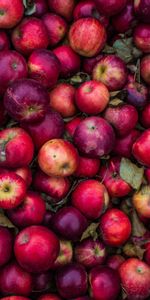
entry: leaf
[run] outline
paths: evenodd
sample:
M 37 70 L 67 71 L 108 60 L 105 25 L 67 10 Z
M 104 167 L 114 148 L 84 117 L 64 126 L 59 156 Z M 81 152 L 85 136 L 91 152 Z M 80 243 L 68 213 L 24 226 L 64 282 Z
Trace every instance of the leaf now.
M 16 228 L 12 222 L 11 224 L 11 222 L 1 211 L 0 213 L 0 225 L 8 228 Z
M 110 95 L 112 98 L 118 95 L 121 91 L 122 90 L 120 90 L 116 91 L 110 92 Z
M 90 76 L 86 73 L 82 72 L 80 72 L 78 73 L 69 79 L 70 84 L 73 84 L 74 85 L 82 83 L 86 81 L 90 80 Z
M 124 103 L 123 102 L 122 100 L 118 98 L 115 98 L 109 102 L 109 105 L 113 106 L 111 107 L 119 106 Z
M 36 11 L 36 5 L 33 0 L 23 0 L 23 2 L 25 9 L 25 15 L 29 16 L 35 13 Z
M 128 159 L 124 158 L 122 158 L 120 166 L 120 174 L 121 178 L 127 182 L 129 184 L 135 189 L 138 190 L 140 187 L 141 186 L 144 174 L 144 169 L 143 167 L 139 168 Z
M 98 235 L 96 231 L 99 225 L 99 223 L 91 223 L 83 233 L 80 240 L 81 241 L 89 237 L 93 237 L 95 241 L 98 237 Z
M 117 55 L 123 60 L 127 63 L 131 62 L 135 59 L 136 59 L 141 56 L 142 53 L 134 46 L 133 42 L 133 38 L 131 37 L 127 38 L 118 39 L 114 42 L 113 47 L 114 48 Z
M 146 229 L 142 222 L 140 220 L 135 210 L 134 210 L 132 214 L 132 235 L 136 237 L 143 237 L 147 230 Z

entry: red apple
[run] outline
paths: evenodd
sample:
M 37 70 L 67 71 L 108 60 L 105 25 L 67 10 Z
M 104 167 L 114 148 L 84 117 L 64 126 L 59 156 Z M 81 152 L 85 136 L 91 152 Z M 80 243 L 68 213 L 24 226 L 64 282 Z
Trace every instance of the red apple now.
M 50 99 L 50 108 L 51 108 L 60 113 L 64 118 L 66 117 L 70 117 L 76 114 L 77 110 L 75 103 L 75 95 L 76 89 L 71 84 L 67 83 L 59 83 L 50 91 L 49 95 Z M 63 102 L 62 100 L 63 98 Z
M 60 70 L 60 74 L 62 78 L 67 78 L 77 73 L 80 69 L 80 65 L 81 61 L 80 60 L 80 56 L 75 52 L 73 50 L 69 45 L 61 45 L 59 46 L 53 50 L 53 52 L 57 57 L 59 60 L 61 65 Z
M 126 5 L 123 10 L 116 15 L 112 18 L 112 22 L 113 26 L 117 32 L 122 33 L 126 32 L 127 31 L 132 27 L 133 23 L 135 20 L 133 4 L 133 1 L 128 1 Z
M 149 204 L 150 200 L 150 189 L 149 185 L 144 185 L 140 190 L 133 194 L 133 205 L 136 210 L 140 216 L 146 218 L 150 218 L 150 208 Z
M 24 12 L 24 8 L 23 1 L 21 0 L 13 0 L 13 2 L 10 0 L 1 0 L 0 5 L 0 28 L 11 28 L 15 26 L 20 21 L 23 16 Z
M 63 299 L 58 296 L 54 294 L 46 294 L 41 296 L 36 300 L 60 300 Z
M 75 96 L 75 100 L 76 104 L 80 111 L 90 115 L 93 115 L 98 114 L 103 111 L 106 107 L 109 101 L 109 92 L 107 88 L 103 83 L 92 80 L 88 81 L 87 81 L 81 84 L 76 91 Z
M 48 33 L 46 28 L 42 20 L 34 17 L 29 17 L 24 19 L 23 19 L 19 25 L 12 31 L 12 42 L 15 49 L 25 55 L 28 55 L 32 53 L 32 51 L 38 49 L 43 48 L 47 48 L 47 47 L 49 43 Z
M 83 62 L 82 67 L 84 72 L 89 74 L 90 76 L 92 73 L 93 69 L 97 62 L 99 62 L 102 57 L 102 54 L 98 54 L 97 56 L 90 58 L 83 58 Z
M 134 143 L 137 139 L 140 136 L 141 132 L 135 129 L 133 129 L 129 134 L 124 137 L 117 137 L 116 140 L 115 145 L 113 149 L 114 154 L 119 156 L 121 157 L 125 157 L 130 158 L 132 154 L 132 147 Z
M 40 273 L 48 270 L 56 259 L 59 253 L 59 241 L 56 235 L 50 230 L 43 226 L 29 226 L 31 227 L 27 227 L 21 231 L 20 231 L 15 240 L 14 249 L 15 255 L 18 262 L 23 268 L 29 272 L 38 273 Z
M 48 9 L 48 5 L 46 0 L 34 0 L 35 9 L 35 13 L 34 11 L 33 16 L 40 17 L 46 13 Z M 29 0 L 29 4 L 30 6 L 30 2 Z M 31 4 L 32 6 L 32 1 Z
M 0 51 L 0 95 L 3 95 L 7 88 L 9 84 L 18 79 L 25 78 L 27 77 L 28 71 L 26 62 L 23 56 L 19 53 L 13 50 L 7 50 L 3 51 Z
M 65 265 L 71 263 L 73 256 L 73 248 L 71 242 L 66 240 L 60 240 L 60 252 L 57 258 L 53 264 L 53 269 L 57 269 L 60 268 Z
M 78 164 L 78 160 L 79 160 L 77 151 L 75 147 L 69 142 L 65 140 L 61 139 L 52 139 L 43 145 L 39 152 L 38 157 L 38 162 L 40 167 L 43 172 L 50 176 L 58 176 L 62 177 L 69 176 L 75 172 L 77 168 Z
M 150 128 L 150 105 L 148 102 L 147 104 L 144 108 L 141 113 L 140 120 L 142 124 L 145 128 Z
M 67 24 L 65 20 L 60 16 L 56 14 L 50 13 L 46 13 L 42 18 L 44 24 L 47 29 L 49 38 L 49 46 L 52 47 L 58 44 L 64 37 L 67 31 Z
M 10 230 L 9 229 L 2 226 L 0 226 L 0 267 L 1 267 L 7 263 L 10 259 L 12 255 L 13 245 L 13 236 Z
M 8 50 L 10 48 L 10 44 L 9 39 L 5 31 L 4 30 L 0 30 L 0 50 Z
M 149 185 L 150 183 L 150 168 L 148 168 L 144 170 L 144 174 Z
M 32 181 L 32 174 L 31 169 L 27 166 L 23 167 L 17 168 L 13 170 L 16 174 L 23 178 L 26 183 L 27 187 L 29 187 Z
M 105 244 L 114 247 L 118 247 L 123 245 L 129 238 L 131 234 L 131 223 L 129 219 L 125 213 L 119 209 L 115 208 L 113 208 L 108 210 L 107 210 L 101 218 L 100 222 L 99 229 L 102 235 L 103 241 L 104 239 Z
M 45 291 L 46 290 L 50 287 L 51 287 L 52 277 L 52 275 L 50 271 L 49 271 L 42 273 L 38 274 L 34 274 L 32 275 L 33 277 L 33 291 L 38 293 L 39 291 L 40 293 Z
M 65 127 L 67 135 L 72 138 L 74 134 L 77 127 L 83 119 L 83 118 L 79 116 L 80 117 L 76 117 L 72 119 L 66 123 L 65 122 Z
M 62 16 L 68 21 L 70 21 L 71 20 L 74 7 L 75 3 L 75 0 L 65 0 L 65 3 L 64 0 L 48 0 L 48 4 L 51 11 L 55 12 L 57 14 Z
M 69 41 L 70 45 L 74 51 L 83 56 L 87 57 L 91 57 L 99 53 L 102 49 L 106 41 L 106 32 L 104 27 L 97 19 L 93 18 L 81 18 L 73 23 L 70 28 L 69 33 Z
M 150 55 L 145 55 L 147 56 L 144 56 L 141 60 L 140 68 L 141 76 L 145 82 L 149 85 L 150 85 Z
M 150 242 L 148 242 L 145 246 L 146 252 L 145 250 L 144 259 L 149 266 L 150 266 Z
M 88 218 L 93 220 L 99 218 L 100 216 L 107 207 L 109 202 L 109 197 L 106 189 L 105 186 L 98 181 L 96 180 L 89 180 L 91 179 L 80 182 L 77 186 L 76 186 L 72 194 L 72 205 L 74 206 L 82 213 Z
M 150 21 L 149 17 L 150 15 L 150 5 L 149 0 L 134 0 L 134 11 L 136 15 L 136 17 L 140 20 L 145 23 L 149 23 Z
M 150 294 L 150 269 L 148 265 L 139 259 L 135 258 L 131 258 L 126 260 L 125 261 L 120 267 L 119 271 L 121 279 L 121 282 L 122 286 L 126 293 L 128 297 L 128 299 L 145 299 L 149 298 Z
M 9 296 L 7 297 L 1 298 L 1 300 L 30 300 L 30 299 L 25 297 L 19 296 Z
M 150 142 L 149 144 L 150 136 L 150 129 L 148 129 L 144 131 L 135 142 L 133 145 L 132 150 L 133 155 L 137 160 L 140 163 L 148 167 L 150 167 L 150 156 L 148 154 L 150 150 Z
M 95 80 L 100 81 L 106 85 L 110 91 L 112 91 L 119 90 L 123 88 L 127 80 L 127 71 L 125 63 L 120 58 L 115 55 L 108 55 L 103 57 L 102 57 L 99 62 L 97 62 L 93 70 L 92 75 L 92 79 Z
M 18 121 L 32 122 L 39 121 L 44 117 L 48 108 L 48 106 L 49 98 L 48 93 L 41 84 L 34 80 L 30 79 L 19 79 L 21 80 L 17 80 L 10 85 L 7 89 L 4 98 L 4 104 L 7 111 L 11 117 Z
M 45 217 L 44 215 L 43 224 L 42 222 L 43 226 L 49 227 L 47 228 L 51 229 L 52 225 L 51 224 L 52 218 L 54 214 L 55 213 L 50 210 L 46 210 Z
M 100 166 L 100 159 L 96 158 L 90 158 L 82 156 L 79 156 L 79 163 L 77 169 L 74 174 L 74 176 L 80 178 L 84 177 L 88 177 L 90 178 L 95 177 L 99 170 Z
M 125 260 L 125 259 L 122 255 L 116 254 L 112 255 L 111 255 L 107 257 L 106 265 L 111 268 L 115 270 L 118 270 L 121 265 Z
M 37 49 L 32 52 L 28 60 L 29 77 L 36 80 L 42 84 L 45 88 L 52 88 L 57 82 L 59 75 L 60 65 L 59 61 L 54 53 L 48 50 L 42 49 Z
M 102 0 L 94 0 L 95 3 L 97 8 L 99 11 L 101 13 L 105 15 L 110 16 L 114 15 L 118 13 L 126 6 L 127 2 L 127 0 L 106 0 L 105 2 Z
M 139 48 L 142 52 L 147 53 L 149 53 L 150 51 L 150 25 L 148 24 L 138 24 L 135 28 L 133 36 L 134 42 L 137 48 Z
M 138 108 L 143 108 L 146 104 L 148 100 L 148 89 L 143 83 L 139 83 L 134 81 L 129 81 L 125 87 L 126 97 L 126 101 L 130 104 Z

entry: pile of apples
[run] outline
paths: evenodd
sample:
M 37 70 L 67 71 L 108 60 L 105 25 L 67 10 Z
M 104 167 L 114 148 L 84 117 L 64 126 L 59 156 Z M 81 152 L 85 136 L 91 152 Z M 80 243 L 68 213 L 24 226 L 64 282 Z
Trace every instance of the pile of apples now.
M 150 299 L 150 82 L 150 0 L 0 0 L 0 299 L 11 300 L 124 300 L 135 300 Z

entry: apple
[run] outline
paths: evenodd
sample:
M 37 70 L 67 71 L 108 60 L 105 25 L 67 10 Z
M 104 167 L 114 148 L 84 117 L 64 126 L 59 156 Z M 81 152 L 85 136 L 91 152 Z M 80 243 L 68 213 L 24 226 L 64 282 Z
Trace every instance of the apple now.
M 110 16 L 115 15 L 121 11 L 122 11 L 125 6 L 126 6 L 127 2 L 127 0 L 106 0 L 105 2 L 102 0 L 94 0 L 95 3 L 97 8 L 99 11 L 101 13 L 107 16 Z
M 112 24 L 115 30 L 120 33 L 123 33 L 129 30 L 133 25 L 135 20 L 133 4 L 133 1 L 128 1 L 126 5 L 123 10 L 120 11 L 117 15 L 113 16 L 112 20 Z
M 133 35 L 134 42 L 137 48 L 139 48 L 142 52 L 147 53 L 149 53 L 150 51 L 150 25 L 148 24 L 139 24 L 135 27 Z
M 11 209 L 17 207 L 24 199 L 26 193 L 26 189 L 27 189 L 25 181 L 18 175 L 13 172 L 8 172 L 4 173 L 1 173 L 0 176 L 0 208 L 7 209 Z
M 23 178 L 26 183 L 27 187 L 29 187 L 32 181 L 32 174 L 31 170 L 29 166 L 25 166 L 23 167 L 22 167 L 14 169 L 13 170 L 16 174 Z
M 149 17 L 150 15 L 150 5 L 149 0 L 134 0 L 134 11 L 137 18 L 141 21 L 145 23 L 149 23 L 150 21 Z
M 50 230 L 43 226 L 37 225 L 33 226 L 30 226 L 20 231 L 16 237 L 14 245 L 14 250 L 15 256 L 20 266 L 25 270 L 29 272 L 38 273 L 40 273 L 48 270 L 56 259 L 59 253 L 59 241 L 56 235 Z
M 78 116 L 80 117 L 76 117 L 72 119 L 66 123 L 65 124 L 66 134 L 69 135 L 70 138 L 73 138 L 74 133 L 77 127 L 83 119 L 82 116 Z
M 13 261 L 1 268 L 0 279 L 1 292 L 4 296 L 5 295 L 17 294 L 23 296 L 29 296 L 32 290 L 32 278 L 31 274 L 27 273 L 24 269 L 19 266 L 17 262 Z M 15 278 L 15 283 L 14 281 Z
M 66 21 L 60 16 L 56 14 L 50 13 L 46 13 L 42 18 L 43 23 L 44 23 L 46 28 L 47 28 L 49 39 L 49 46 L 52 47 L 56 46 L 65 36 L 68 28 Z
M 74 174 L 75 177 L 79 178 L 86 177 L 90 178 L 95 177 L 99 170 L 100 166 L 101 162 L 100 164 L 100 159 L 96 158 L 90 158 L 82 156 L 79 156 L 79 163 L 77 169 Z
M 108 55 L 107 55 L 101 58 L 99 62 L 98 61 L 93 69 L 92 76 L 93 81 L 94 80 L 100 81 L 103 83 L 108 87 L 109 91 L 114 91 L 122 89 L 124 87 L 127 80 L 127 71 L 126 66 L 122 59 L 121 59 L 115 55 L 110 55 L 112 54 Z
M 13 45 L 15 49 L 25 55 L 28 55 L 32 53 L 32 51 L 37 49 L 44 48 L 42 49 L 47 48 L 47 47 L 49 43 L 49 39 L 47 30 L 42 20 L 34 17 L 27 17 L 29 18 L 24 18 L 17 27 L 15 27 L 13 31 L 11 36 Z
M 37 193 L 32 191 L 28 191 L 21 204 L 15 208 L 8 211 L 7 214 L 9 218 L 12 222 L 14 224 L 18 227 L 20 228 L 29 226 L 33 225 L 37 225 L 41 224 L 44 218 L 44 216 L 46 212 L 46 205 L 44 199 Z
M 24 8 L 23 1 L 21 0 L 13 0 L 13 2 L 10 0 L 1 0 L 0 7 L 0 28 L 4 28 L 6 29 L 14 27 L 22 18 L 24 13 Z
M 140 135 L 142 133 L 138 130 L 134 129 L 132 130 L 131 130 L 129 134 L 124 137 L 117 137 L 116 140 L 114 148 L 113 147 L 113 152 L 114 154 L 119 156 L 122 157 L 130 158 L 132 154 L 132 147 L 134 143 Z
M 51 51 L 44 49 L 37 49 L 32 52 L 28 60 L 29 77 L 33 79 L 38 81 L 40 83 L 46 88 L 52 88 L 57 82 L 59 76 L 60 64 L 58 59 L 55 54 Z
M 72 205 L 74 206 L 82 213 L 88 218 L 93 220 L 99 218 L 103 212 L 104 211 L 106 210 L 109 202 L 109 196 L 107 191 L 104 185 L 98 181 L 93 179 L 87 179 L 89 180 L 82 181 L 76 186 L 73 192 L 71 197 L 72 201 Z
M 143 108 L 146 104 L 148 100 L 148 89 L 143 83 L 139 83 L 134 81 L 132 82 L 128 82 L 125 87 L 124 89 L 126 93 L 126 102 L 127 102 L 132 105 L 136 107 L 137 108 Z
M 82 61 L 83 61 L 82 67 L 84 72 L 89 74 L 90 76 L 92 73 L 93 69 L 97 62 L 99 62 L 102 57 L 102 54 L 98 54 L 97 56 L 89 58 L 84 57 Z
M 133 194 L 132 203 L 133 201 L 133 206 L 141 217 L 148 218 L 150 218 L 150 209 L 149 205 L 150 199 L 150 189 L 149 185 L 145 185 L 138 191 Z
M 53 269 L 57 269 L 60 268 L 65 265 L 71 263 L 73 256 L 73 248 L 71 242 L 66 240 L 60 240 L 60 252 L 57 258 L 53 264 Z
M 106 32 L 105 28 L 97 19 L 88 17 L 90 18 L 82 18 L 74 22 L 71 26 L 69 32 L 69 41 L 70 45 L 74 51 L 83 56 L 87 57 L 91 57 L 99 53 L 102 49 L 103 48 L 106 41 Z
M 124 212 L 119 209 L 115 208 L 113 208 L 108 210 L 101 216 L 100 222 L 99 229 L 102 235 L 103 240 L 105 244 L 110 246 L 113 247 L 119 247 L 123 245 L 129 238 L 131 234 L 131 223 L 128 217 Z M 111 227 L 110 225 L 111 223 Z
M 148 102 L 147 104 L 143 109 L 140 116 L 140 120 L 142 124 L 145 128 L 150 128 L 150 105 Z
M 92 116 L 93 117 L 88 117 L 81 121 L 79 125 L 77 127 L 74 134 L 73 139 L 76 146 L 81 153 L 87 155 L 91 158 L 99 158 L 110 153 L 112 150 L 114 146 L 115 142 L 115 134 L 112 127 L 109 124 L 106 120 L 100 117 L 96 117 Z
M 50 271 L 49 271 L 42 273 L 38 274 L 34 274 L 32 275 L 33 277 L 33 289 L 31 289 L 35 292 L 43 292 L 48 289 L 51 285 L 52 277 L 52 275 Z
M 41 296 L 36 299 L 38 300 L 62 300 L 62 298 L 61 298 L 55 294 L 43 294 L 45 295 L 41 295 Z
M 48 5 L 46 0 L 34 0 L 34 3 L 33 1 L 35 8 L 35 13 L 34 11 L 33 16 L 40 17 L 46 13 L 48 9 Z M 30 6 L 30 2 L 29 0 L 29 4 Z M 32 6 L 32 1 L 31 4 Z
M 81 296 L 85 294 L 87 290 L 87 274 L 84 268 L 81 264 L 75 263 L 71 263 L 69 264 L 64 266 L 57 270 L 56 275 L 56 285 L 59 293 L 61 297 L 66 298 L 64 299 L 69 299 L 73 297 L 77 297 Z
M 54 231 L 57 233 L 63 238 L 74 242 L 80 240 L 81 237 L 83 233 L 86 229 L 88 225 L 86 218 L 83 215 L 79 210 L 71 206 L 67 207 L 62 207 L 52 218 L 51 224 Z
M 150 140 L 150 129 L 148 129 L 144 131 L 134 143 L 132 149 L 133 156 L 135 157 L 138 162 L 148 167 L 150 167 L 150 159 L 149 155 L 146 154 L 149 153 L 150 149 L 149 138 Z M 142 144 L 142 148 L 141 146 Z
M 3 50 L 8 50 L 10 48 L 10 44 L 8 36 L 5 31 L 1 29 L 0 32 L 0 51 Z
M 148 265 L 144 262 L 139 259 L 135 258 L 129 258 L 124 261 L 119 270 L 121 281 L 122 286 L 126 293 L 128 297 L 128 299 L 145 299 L 149 298 L 150 294 L 150 269 Z
M 43 171 L 38 170 L 35 174 L 33 183 L 35 190 L 45 193 L 51 197 L 52 199 L 51 201 L 55 203 L 59 202 L 61 200 L 66 196 L 69 191 L 71 184 L 68 178 L 66 177 L 57 177 L 49 176 L 42 172 Z
M 13 50 L 7 50 L 3 51 L 0 51 L 0 95 L 3 95 L 10 83 L 11 83 L 18 79 L 25 78 L 27 77 L 28 73 L 27 64 L 23 56 L 19 53 Z
M 59 83 L 50 91 L 49 95 L 50 99 L 50 107 L 61 114 L 63 118 L 71 117 L 75 115 L 77 111 L 77 109 L 75 103 L 75 94 L 76 90 L 75 87 L 68 83 Z M 63 98 L 63 102 L 62 100 Z
M 144 258 L 145 262 L 150 266 L 150 242 L 148 242 L 145 246 L 146 252 L 145 250 Z
M 92 299 L 97 300 L 117 300 L 121 289 L 120 280 L 119 276 L 116 270 L 114 270 L 106 266 L 97 266 L 91 270 L 89 275 L 90 287 L 90 292 Z
M 55 213 L 50 210 L 46 210 L 46 212 L 43 220 L 42 225 L 47 227 L 51 229 L 52 225 L 51 224 L 52 218 L 54 214 Z
M 13 118 L 18 121 L 32 122 L 39 121 L 44 117 L 48 108 L 49 98 L 48 93 L 41 84 L 36 81 L 32 79 L 21 79 L 14 82 L 8 87 L 4 96 L 4 105 L 9 115 Z
M 30 299 L 25 297 L 19 296 L 7 296 L 9 297 L 4 297 L 0 299 L 2 300 L 30 300 Z
M 43 172 L 50 176 L 58 176 L 62 177 L 69 176 L 75 172 L 77 168 L 79 159 L 77 150 L 76 149 L 71 143 L 65 140 L 61 139 L 52 139 L 45 143 L 41 148 L 38 154 L 38 162 L 40 167 Z
M 125 259 L 122 255 L 116 254 L 112 255 L 110 255 L 107 257 L 106 264 L 109 268 L 111 268 L 115 270 L 119 270 L 119 268 L 121 265 L 125 260 Z
M 50 11 L 52 11 L 59 15 L 63 16 L 67 21 L 70 21 L 72 19 L 72 15 L 75 4 L 75 0 L 65 0 L 65 3 L 64 0 L 48 0 L 48 4 L 50 9 Z
M 81 62 L 80 57 L 69 45 L 61 45 L 57 47 L 53 50 L 53 52 L 57 57 L 59 60 L 61 65 L 60 70 L 60 74 L 62 78 L 66 78 L 70 77 L 74 75 L 80 70 L 80 66 Z
M 116 106 L 111 106 L 107 107 L 104 113 L 104 117 L 115 129 L 118 136 L 125 136 L 129 134 L 135 127 L 137 123 L 138 119 L 138 113 L 135 107 L 131 105 L 122 103 Z
M 150 55 L 148 55 L 144 56 L 141 60 L 140 69 L 141 76 L 145 82 L 149 85 L 150 83 Z
M 93 115 L 101 113 L 106 107 L 109 101 L 110 96 L 107 88 L 103 83 L 92 80 L 82 83 L 77 89 L 75 95 L 75 102 L 80 111 L 90 115 Z
M 80 263 L 86 268 L 90 269 L 97 266 L 98 265 L 104 264 L 106 256 L 106 248 L 104 244 L 101 241 L 97 240 L 93 240 L 92 238 L 88 238 L 83 240 L 75 246 L 75 251 L 74 249 L 75 256 L 75 260 L 79 263 Z
M 117 157 L 113 157 L 113 158 L 109 160 L 107 165 L 103 165 L 100 169 L 99 175 L 102 181 L 106 187 L 110 197 L 114 197 L 120 198 L 128 195 L 132 190 L 131 186 L 120 177 L 120 169 L 121 159 Z
M 13 244 L 13 237 L 12 233 L 9 229 L 2 226 L 0 226 L 0 267 L 1 267 L 7 263 L 8 263 L 8 262 L 12 256 Z

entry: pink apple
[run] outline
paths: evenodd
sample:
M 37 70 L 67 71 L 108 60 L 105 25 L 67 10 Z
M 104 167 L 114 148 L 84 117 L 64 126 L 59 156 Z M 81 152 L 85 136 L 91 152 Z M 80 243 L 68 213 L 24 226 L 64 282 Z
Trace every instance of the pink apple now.
M 24 6 L 22 0 L 14 0 L 13 2 L 10 0 L 1 0 L 0 7 L 0 28 L 11 28 L 15 26 L 22 18 L 24 13 Z

